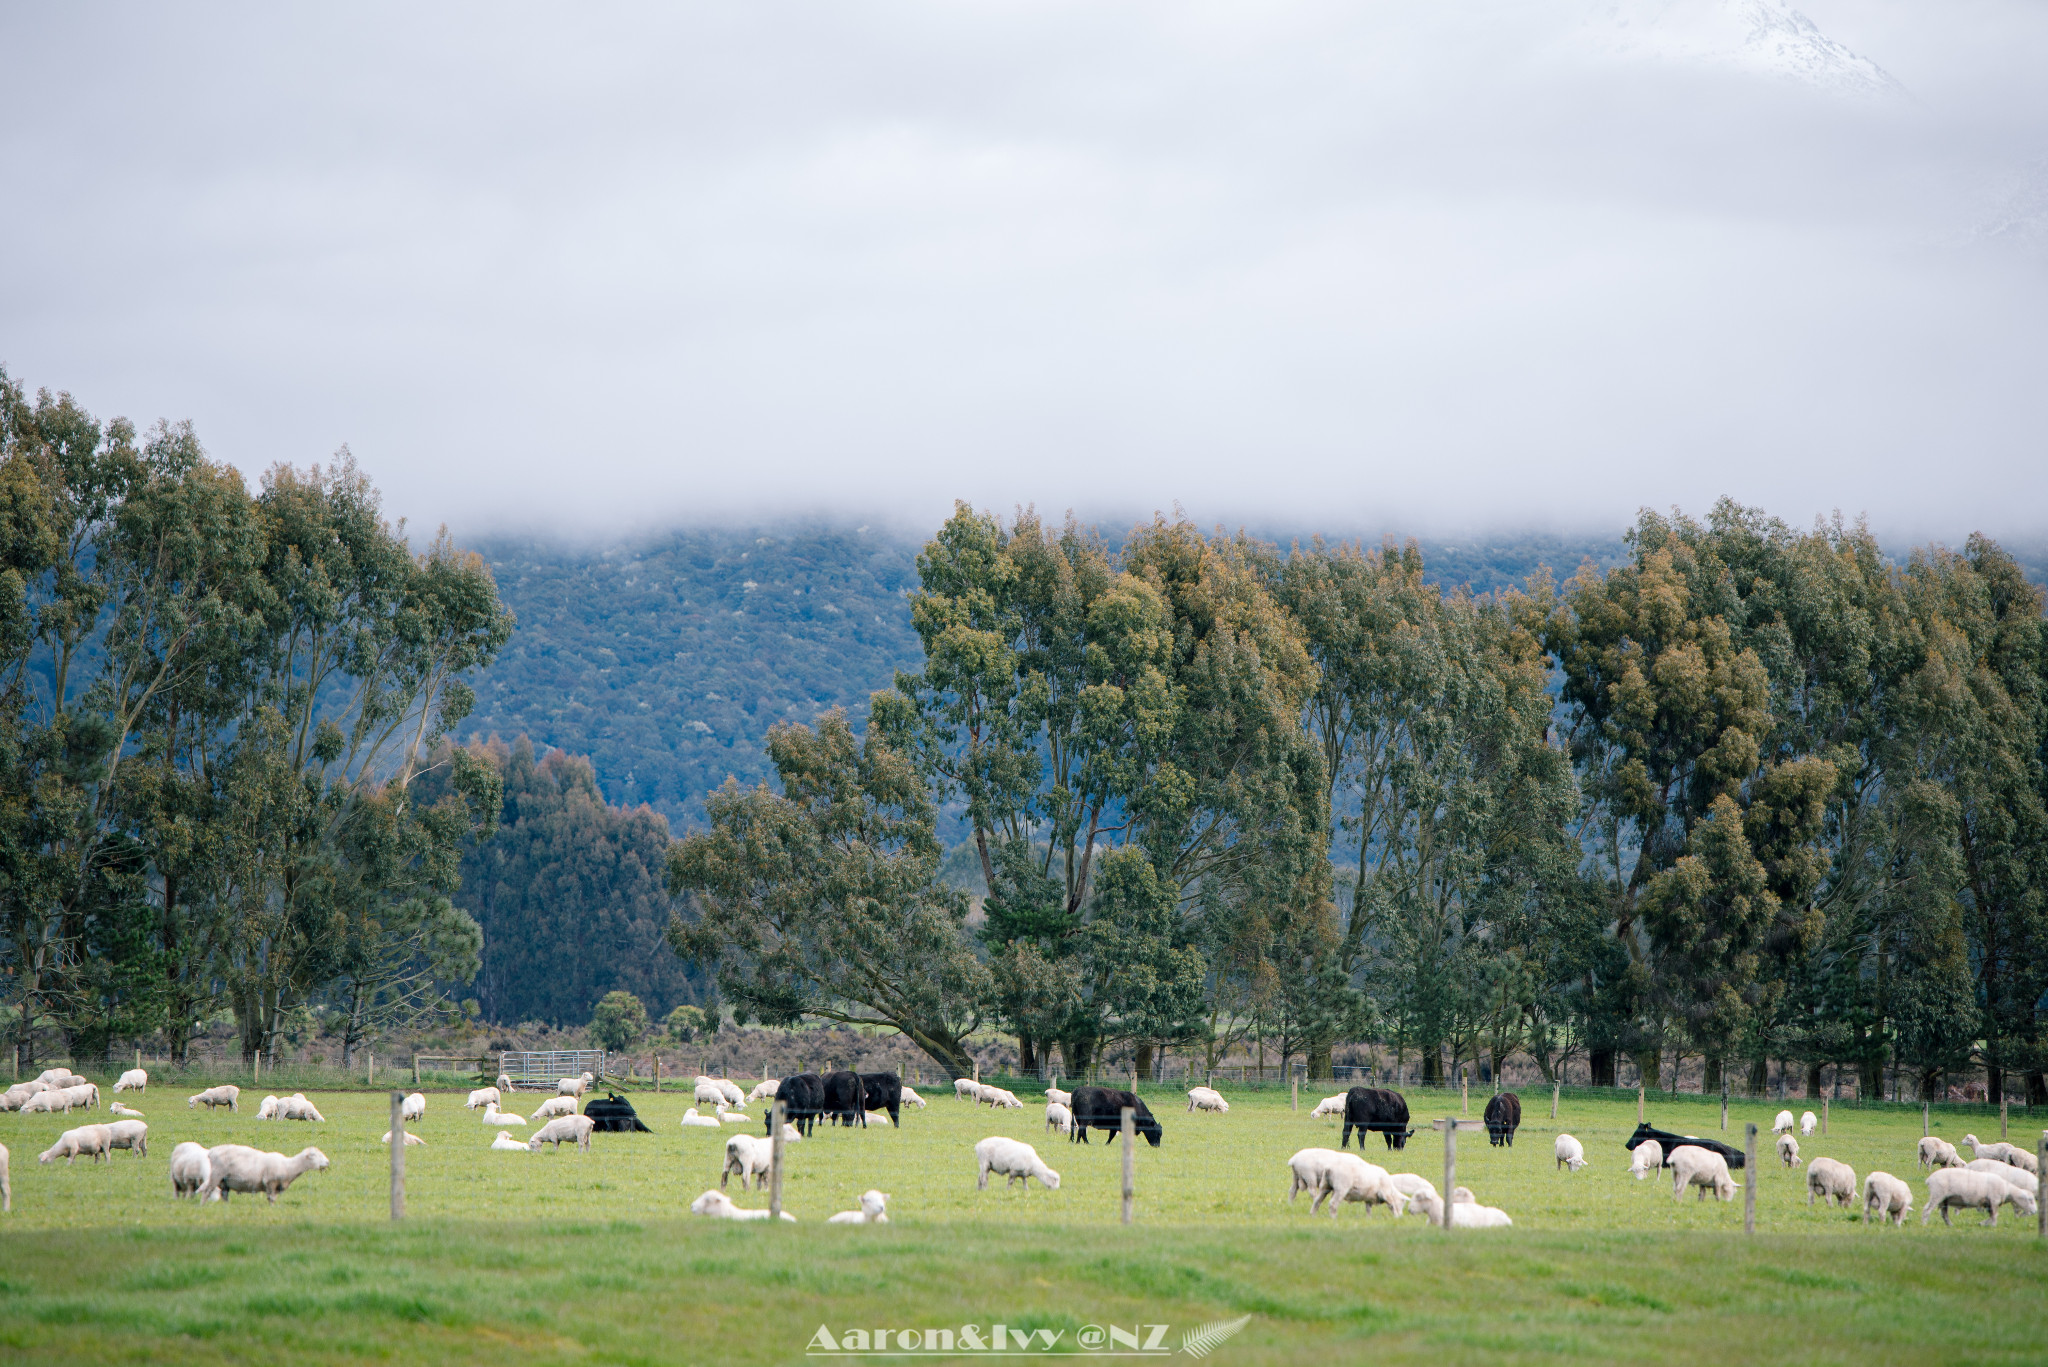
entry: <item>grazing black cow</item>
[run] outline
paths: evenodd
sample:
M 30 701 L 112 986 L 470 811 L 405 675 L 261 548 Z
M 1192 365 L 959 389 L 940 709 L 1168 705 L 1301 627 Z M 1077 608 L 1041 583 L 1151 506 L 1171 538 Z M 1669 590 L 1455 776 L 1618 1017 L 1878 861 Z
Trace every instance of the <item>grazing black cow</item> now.
M 1485 1108 L 1484 1117 L 1490 1141 L 1493 1146 L 1512 1146 L 1515 1132 L 1521 1122 L 1521 1104 L 1517 1093 L 1503 1092 L 1494 1096 Z
M 784 1104 L 785 1119 L 806 1137 L 811 1133 L 815 1120 L 825 1109 L 823 1080 L 818 1074 L 806 1072 L 780 1081 L 776 1098 Z M 773 1103 L 767 1107 L 768 1118 L 763 1132 L 773 1137 Z
M 1406 1101 L 1399 1093 L 1384 1089 L 1359 1086 L 1350 1088 L 1347 1093 L 1340 1148 L 1346 1148 L 1354 1127 L 1358 1131 L 1362 1149 L 1367 1132 L 1380 1132 L 1388 1149 L 1401 1150 L 1414 1131 L 1408 1128 L 1409 1110 Z
M 841 1069 L 823 1076 L 823 1112 L 831 1117 L 834 1124 L 866 1126 L 865 1088 L 859 1073 Z
M 900 1116 L 902 1085 L 899 1076 L 891 1071 L 869 1074 L 860 1074 L 864 1094 L 863 1098 L 864 1110 L 869 1113 L 886 1111 L 893 1127 L 900 1127 Z
M 1070 1142 L 1087 1143 L 1087 1132 L 1092 1127 L 1115 1133 L 1121 1133 L 1123 1107 L 1131 1107 L 1135 1111 L 1134 1126 L 1137 1133 L 1144 1136 L 1152 1147 L 1159 1147 L 1163 1138 L 1163 1130 L 1144 1103 L 1133 1092 L 1096 1086 L 1083 1086 L 1073 1090 L 1070 1108 L 1074 1118 Z
M 1742 1152 L 1720 1142 L 1658 1130 L 1645 1123 L 1640 1123 L 1630 1139 L 1625 1142 L 1625 1148 L 1632 1151 L 1645 1140 L 1655 1140 L 1662 1146 L 1665 1157 L 1664 1166 L 1669 1166 L 1670 1154 L 1675 1147 L 1687 1145 L 1696 1146 L 1721 1155 L 1726 1161 L 1731 1170 L 1744 1168 L 1746 1160 Z
M 640 1119 L 631 1104 L 616 1093 L 603 1098 L 591 1098 L 585 1105 L 583 1114 L 593 1120 L 596 1132 L 652 1132 L 650 1128 Z

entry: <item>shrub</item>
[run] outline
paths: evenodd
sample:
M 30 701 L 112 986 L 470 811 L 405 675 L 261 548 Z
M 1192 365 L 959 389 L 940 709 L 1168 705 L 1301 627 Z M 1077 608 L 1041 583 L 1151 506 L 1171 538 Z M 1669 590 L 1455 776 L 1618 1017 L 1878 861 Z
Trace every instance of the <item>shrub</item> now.
M 590 1028 L 593 1038 L 604 1048 L 614 1051 L 621 1050 L 640 1040 L 649 1029 L 649 1020 L 644 1006 L 635 995 L 624 991 L 612 991 L 600 1000 L 595 1009 Z

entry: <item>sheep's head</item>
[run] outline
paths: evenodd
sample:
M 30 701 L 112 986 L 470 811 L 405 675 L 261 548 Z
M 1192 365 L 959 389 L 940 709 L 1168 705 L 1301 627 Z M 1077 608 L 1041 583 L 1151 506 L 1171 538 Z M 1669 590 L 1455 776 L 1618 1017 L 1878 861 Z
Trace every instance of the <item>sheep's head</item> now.
M 1061 1180 L 1059 1173 L 1041 1164 L 1038 1175 L 1045 1188 L 1054 1190 L 1059 1189 Z
M 325 1171 L 330 1165 L 330 1161 L 324 1153 L 316 1147 L 308 1147 L 300 1152 L 299 1158 L 307 1161 L 311 1169 L 315 1171 Z
M 871 1189 L 861 1195 L 860 1204 L 863 1212 L 870 1217 L 884 1213 L 889 1195 L 878 1190 Z
M 707 1190 L 692 1202 L 690 1207 L 691 1213 L 699 1215 L 725 1215 L 733 1209 L 731 1202 L 723 1193 L 716 1190 Z

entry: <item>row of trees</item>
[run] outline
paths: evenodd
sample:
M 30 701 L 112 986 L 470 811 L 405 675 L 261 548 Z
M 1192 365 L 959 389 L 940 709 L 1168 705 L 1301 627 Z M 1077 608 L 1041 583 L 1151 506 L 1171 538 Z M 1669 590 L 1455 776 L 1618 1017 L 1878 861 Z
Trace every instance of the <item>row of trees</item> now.
M 1653 1082 L 1672 1056 L 1702 1057 L 1710 1090 L 1732 1065 L 1758 1076 L 1772 1058 L 1855 1065 L 1873 1092 L 1888 1062 L 1915 1069 L 1923 1083 L 1981 1064 L 1996 1096 L 2011 1071 L 2042 1093 L 2048 854 L 2048 644 L 2041 592 L 1987 539 L 1889 562 L 1865 528 L 1835 522 L 1804 532 L 1725 501 L 1705 521 L 1643 514 L 1623 564 L 1480 599 L 1432 587 L 1415 548 L 1277 547 L 1158 519 L 1115 551 L 1088 529 L 958 511 L 923 551 L 912 609 L 926 664 L 874 699 L 865 735 L 837 713 L 769 736 L 781 792 L 729 784 L 707 800 L 711 826 L 671 850 L 672 944 L 717 970 L 727 1000 L 768 1024 L 808 1017 L 893 1023 L 948 1067 L 967 1068 L 964 1037 L 992 1023 L 1016 1034 L 1024 1063 L 1081 1072 L 1109 1046 L 1128 1043 L 1141 1070 L 1161 1045 L 1220 1054 L 1250 1034 L 1321 1072 L 1340 1041 L 1381 1040 L 1437 1076 L 1461 1060 L 1529 1054 L 1548 1077 L 1576 1056 L 1603 1082 L 1628 1055 Z M 965 821 L 987 893 L 977 904 L 939 879 L 941 813 Z
M 209 461 L 188 426 L 100 424 L 67 396 L 35 395 L 0 371 L 0 957 L 15 1046 L 31 1065 L 39 1026 L 58 1027 L 74 1060 L 105 1060 L 113 1040 L 160 1034 L 175 1059 L 206 1018 L 231 1009 L 246 1058 L 273 1052 L 281 1034 L 313 1021 L 340 1032 L 346 1053 L 371 1030 L 448 1007 L 447 988 L 475 976 L 482 940 L 474 920 L 451 903 L 463 843 L 498 817 L 498 771 L 440 738 L 473 701 L 466 677 L 492 660 L 512 628 L 485 566 L 439 537 L 422 553 L 381 517 L 376 493 L 344 451 L 329 469 L 272 468 L 253 495 L 235 469 Z

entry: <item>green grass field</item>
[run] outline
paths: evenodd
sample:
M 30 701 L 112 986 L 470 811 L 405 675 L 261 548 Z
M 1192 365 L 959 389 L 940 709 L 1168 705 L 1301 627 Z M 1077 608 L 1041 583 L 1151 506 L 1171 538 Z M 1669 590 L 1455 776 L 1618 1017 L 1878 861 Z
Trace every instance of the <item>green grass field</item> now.
M 458 1094 L 434 1093 L 407 1162 L 409 1220 L 389 1224 L 385 1093 L 316 1093 L 324 1125 L 188 1112 L 183 1095 L 158 1088 L 138 1103 L 153 1127 L 149 1158 L 40 1166 L 35 1157 L 66 1124 L 64 1117 L 0 1115 L 0 1138 L 12 1151 L 14 1212 L 0 1219 L 0 1358 L 34 1362 L 340 1362 L 382 1358 L 446 1362 L 787 1362 L 802 1358 L 816 1327 L 1048 1330 L 1067 1352 L 1084 1326 L 1168 1323 L 1172 1332 L 1249 1313 L 1250 1325 L 1213 1353 L 1217 1362 L 1615 1362 L 2048 1363 L 2048 1250 L 2009 1208 L 1993 1230 L 1966 1214 L 1952 1227 L 1867 1228 L 1854 1214 L 1806 1206 L 1802 1174 L 1767 1161 L 1758 1177 L 1758 1236 L 1742 1235 L 1742 1203 L 1673 1202 L 1669 1182 L 1630 1180 L 1622 1142 L 1636 1122 L 1634 1102 L 1566 1099 L 1558 1122 L 1535 1095 L 1512 1150 L 1460 1136 L 1458 1180 L 1515 1217 L 1514 1230 L 1449 1232 L 1350 1205 L 1333 1222 L 1287 1202 L 1287 1157 L 1302 1146 L 1336 1144 L 1336 1124 L 1291 1111 L 1285 1093 L 1233 1093 L 1229 1115 L 1187 1115 L 1177 1090 L 1156 1095 L 1166 1144 L 1138 1150 L 1138 1223 L 1120 1227 L 1117 1145 L 1072 1146 L 1043 1132 L 1041 1108 L 996 1113 L 937 1096 L 898 1131 L 821 1129 L 790 1149 L 785 1201 L 798 1226 L 735 1225 L 688 1216 L 687 1202 L 718 1180 L 722 1133 L 679 1128 L 685 1097 L 634 1094 L 653 1135 L 597 1135 L 592 1152 L 500 1153 Z M 274 1208 L 248 1195 L 202 1208 L 169 1197 L 168 1153 L 181 1139 L 283 1150 L 318 1144 L 333 1166 L 301 1178 Z M 1917 1112 L 1839 1109 L 1802 1150 L 1907 1178 L 1920 1198 Z M 1064 1177 L 1060 1190 L 975 1190 L 971 1144 L 990 1133 L 1029 1139 Z M 1442 1139 L 1424 1129 L 1402 1154 L 1370 1149 L 1371 1160 L 1442 1181 Z M 1718 1137 L 1718 1105 L 1651 1099 L 1653 1124 Z M 831 1227 L 823 1221 L 872 1185 L 892 1194 L 889 1227 Z M 1550 1146 L 1560 1128 L 1581 1138 L 1593 1166 L 1576 1175 L 1555 1171 Z M 1996 1116 L 1939 1121 L 1944 1137 L 1997 1134 Z M 1748 1119 L 1767 1127 L 1778 1104 L 1739 1103 L 1731 1114 L 1730 1143 Z M 1457 1101 L 1411 1093 L 1418 1123 Z

